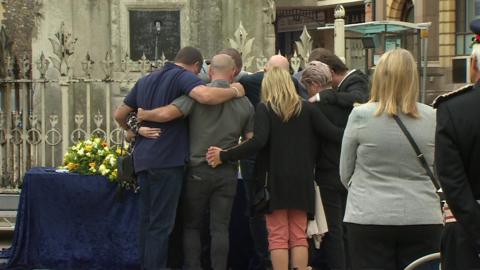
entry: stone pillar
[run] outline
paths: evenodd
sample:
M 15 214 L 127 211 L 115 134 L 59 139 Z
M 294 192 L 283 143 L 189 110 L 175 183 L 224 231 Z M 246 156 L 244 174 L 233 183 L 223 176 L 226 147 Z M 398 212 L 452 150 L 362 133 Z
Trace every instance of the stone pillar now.
M 440 50 L 439 55 L 440 63 L 442 67 L 451 67 L 452 65 L 451 59 L 455 54 L 455 15 L 455 0 L 439 0 L 439 48 Z
M 334 52 L 344 63 L 345 61 L 345 21 L 344 19 L 345 15 L 345 11 L 342 5 L 338 5 L 336 6 L 334 16 L 335 16 L 334 27 Z
M 264 42 L 263 55 L 268 57 L 275 53 L 275 46 L 276 36 L 275 29 L 274 25 L 276 21 L 276 7 L 275 0 L 265 0 L 264 6 L 262 10 L 263 10 L 264 14 L 263 18 L 264 36 Z
M 375 0 L 375 3 L 373 8 L 375 9 L 375 20 L 379 21 L 387 19 L 386 18 L 386 2 L 384 1 Z
M 365 8 L 365 22 L 369 22 L 373 21 L 374 13 L 374 9 L 373 5 L 372 0 L 364 0 Z

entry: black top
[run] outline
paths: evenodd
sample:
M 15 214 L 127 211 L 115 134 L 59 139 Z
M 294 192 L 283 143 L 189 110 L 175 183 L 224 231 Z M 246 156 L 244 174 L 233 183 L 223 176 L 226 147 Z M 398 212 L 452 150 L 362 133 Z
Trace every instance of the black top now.
M 340 180 L 339 169 L 339 164 L 341 149 L 341 143 L 328 140 L 319 140 L 319 147 L 315 173 L 315 179 L 318 185 L 322 188 L 329 188 L 343 191 L 347 191 Z M 314 103 L 315 106 L 319 108 L 330 121 L 336 126 L 340 128 L 345 128 L 346 126 L 351 109 L 337 105 L 331 104 L 322 101 Z M 323 90 L 333 92 L 333 89 Z M 338 140 L 342 140 L 341 136 Z
M 437 116 L 435 157 L 437 174 L 440 181 L 448 204 L 457 220 L 466 230 L 476 243 L 478 248 L 480 248 L 480 205 L 475 201 L 480 199 L 480 105 L 480 83 L 478 83 L 471 89 L 467 88 L 438 102 Z
M 354 103 L 364 103 L 368 101 L 369 97 L 369 81 L 368 76 L 359 70 L 355 70 L 346 77 L 336 91 L 324 91 L 320 93 L 320 100 L 329 104 L 333 104 L 352 109 Z
M 250 101 L 255 107 L 260 102 L 261 98 L 261 86 L 264 76 L 264 72 L 258 72 L 256 73 L 242 76 L 238 81 L 244 86 L 245 90 L 245 94 Z M 308 95 L 305 89 L 301 85 L 293 76 L 292 79 L 298 94 L 303 98 L 306 99 Z
M 268 187 L 271 197 L 268 210 L 287 209 L 296 209 L 305 211 L 311 216 L 314 212 L 314 195 L 313 176 L 317 149 L 318 135 L 335 141 L 339 143 L 342 137 L 343 130 L 332 125 L 319 109 L 309 103 L 304 101 L 299 115 L 292 118 L 287 122 L 283 122 L 274 112 L 263 103 L 259 103 L 256 109 L 254 131 L 254 137 L 235 147 L 220 153 L 221 161 L 237 160 L 248 156 L 261 150 L 268 151 L 268 160 L 263 163 L 265 174 L 268 180 Z M 255 180 L 256 184 L 263 185 L 265 178 L 261 178 L 257 173 Z

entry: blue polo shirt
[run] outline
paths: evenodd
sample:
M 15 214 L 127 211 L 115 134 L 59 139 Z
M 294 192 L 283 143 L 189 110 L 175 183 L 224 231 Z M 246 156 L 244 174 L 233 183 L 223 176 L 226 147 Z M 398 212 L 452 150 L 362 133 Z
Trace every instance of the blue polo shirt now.
M 141 136 L 137 136 L 135 145 L 134 154 L 135 171 L 138 172 L 150 169 L 158 169 L 175 167 L 185 165 L 188 160 L 189 153 L 188 134 L 188 121 L 184 118 L 180 118 L 166 123 L 146 122 L 142 123 L 143 126 L 156 127 L 161 129 L 161 136 L 157 139 L 149 139 Z M 182 95 L 189 95 L 190 91 L 197 86 L 204 84 L 197 76 L 181 67 L 172 63 L 168 63 L 159 71 L 154 72 L 140 79 L 125 98 L 124 103 L 135 110 L 139 108 L 147 109 L 152 109 L 168 105 L 174 100 Z

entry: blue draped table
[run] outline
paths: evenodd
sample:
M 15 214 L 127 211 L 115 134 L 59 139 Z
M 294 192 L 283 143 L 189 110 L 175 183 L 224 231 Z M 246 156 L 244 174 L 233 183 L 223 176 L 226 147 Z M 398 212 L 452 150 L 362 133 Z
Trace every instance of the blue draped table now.
M 116 185 L 108 182 L 103 176 L 86 176 L 68 173 L 58 173 L 45 168 L 34 168 L 25 174 L 19 205 L 12 247 L 0 254 L 9 258 L 7 269 L 31 269 L 38 268 L 72 270 L 87 269 L 91 270 L 98 269 L 126 270 L 139 268 L 138 261 L 137 233 L 138 223 L 138 195 L 130 192 L 126 193 L 122 202 L 116 199 Z M 231 230 L 230 266 L 234 269 L 247 269 L 252 250 L 250 236 L 248 232 L 248 221 L 244 214 L 245 203 L 243 183 L 239 180 L 238 191 L 232 213 Z

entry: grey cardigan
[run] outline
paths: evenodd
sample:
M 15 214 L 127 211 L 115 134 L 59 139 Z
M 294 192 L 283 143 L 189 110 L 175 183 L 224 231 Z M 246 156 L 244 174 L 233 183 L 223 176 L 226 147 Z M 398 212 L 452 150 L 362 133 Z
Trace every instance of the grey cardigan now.
M 368 103 L 354 108 L 350 115 L 343 138 L 340 163 L 340 174 L 342 183 L 347 187 L 348 193 L 346 210 L 344 221 L 358 224 L 381 225 L 403 225 L 442 224 L 442 219 L 439 198 L 435 193 L 435 189 L 429 178 L 417 159 L 414 151 L 403 133 L 393 118 L 384 114 L 374 117 L 374 113 L 378 106 L 378 103 Z M 399 116 L 415 140 L 430 166 L 433 162 L 435 127 L 435 111 L 429 106 L 418 103 L 420 118 L 416 119 L 403 115 Z

